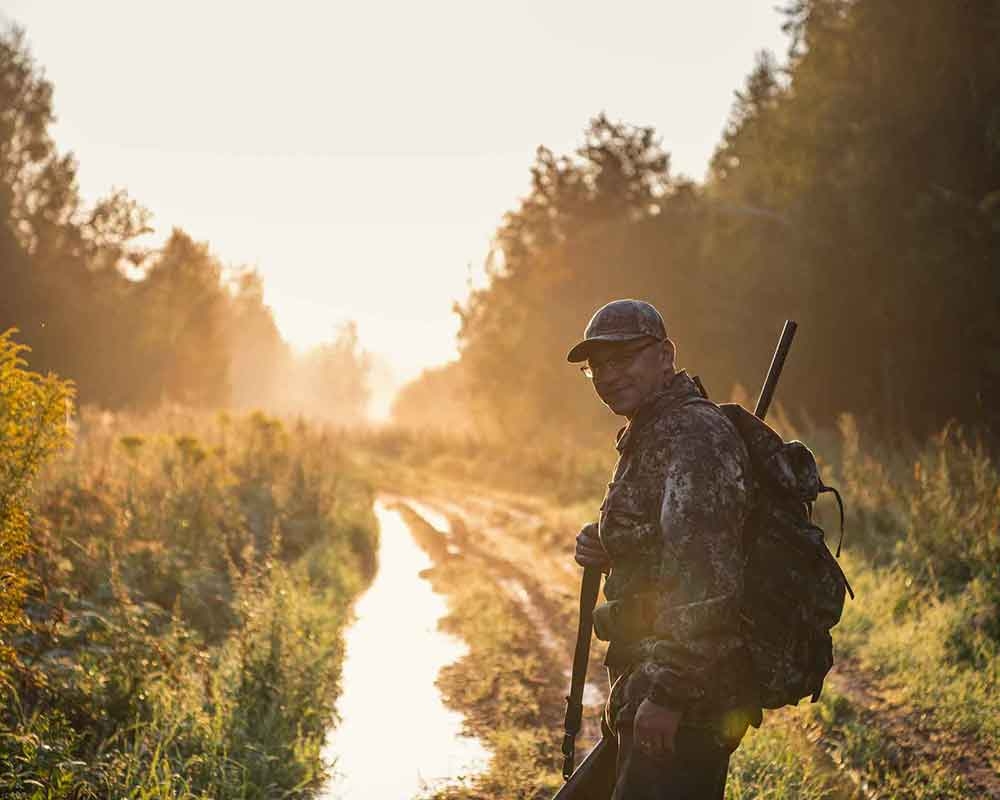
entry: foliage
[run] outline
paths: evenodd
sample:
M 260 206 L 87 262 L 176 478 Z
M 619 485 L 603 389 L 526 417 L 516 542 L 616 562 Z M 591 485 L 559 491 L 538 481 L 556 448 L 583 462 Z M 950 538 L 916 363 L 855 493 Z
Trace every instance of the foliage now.
M 919 447 L 899 448 L 876 455 L 862 447 L 861 436 L 852 417 L 846 415 L 839 420 L 843 444 L 840 465 L 844 485 L 853 501 L 866 554 L 880 563 L 894 563 L 907 570 L 918 582 L 945 596 L 962 592 L 975 580 L 987 585 L 1000 585 L 1000 469 L 979 440 L 951 426 Z
M 0 329 L 17 325 L 32 350 L 35 367 L 71 377 L 79 388 L 81 402 L 112 409 L 153 409 L 165 401 L 210 408 L 220 405 L 267 409 L 275 413 L 328 411 L 338 420 L 354 421 L 363 416 L 368 398 L 364 388 L 370 364 L 349 330 L 304 358 L 296 358 L 278 331 L 256 271 L 225 266 L 207 247 L 176 228 L 159 249 L 143 244 L 151 229 L 149 213 L 120 189 L 88 206 L 80 197 L 75 158 L 58 153 L 49 131 L 54 118 L 51 86 L 31 57 L 22 32 L 15 28 L 0 32 L 0 283 Z
M 444 366 L 426 369 L 418 378 L 404 385 L 394 399 L 391 411 L 393 421 L 412 430 L 434 430 L 466 433 L 475 429 L 469 413 L 468 390 L 464 383 L 464 373 L 459 362 L 452 362 Z
M 13 330 L 0 333 L 0 669 L 15 656 L 8 644 L 8 630 L 25 622 L 21 610 L 27 579 L 21 564 L 29 549 L 29 506 L 33 482 L 43 464 L 68 438 L 67 422 L 73 391 L 72 385 L 50 374 L 44 377 L 29 370 L 22 355 L 29 349 L 13 340 Z
M 301 389 L 304 398 L 300 410 L 314 418 L 343 426 L 360 422 L 371 395 L 368 379 L 372 359 L 361 349 L 356 324 L 348 323 L 342 327 L 334 341 L 315 347 L 305 355 L 301 368 Z
M 528 494 L 540 494 L 562 504 L 570 504 L 591 499 L 606 483 L 610 470 L 606 454 L 596 449 L 568 446 L 557 449 L 540 442 L 528 442 L 516 447 L 494 438 L 429 429 L 416 431 L 404 426 L 391 426 L 351 433 L 361 457 L 374 460 L 383 482 L 389 485 L 413 481 L 415 475 L 426 475 L 432 480 L 441 479 L 478 484 Z
M 856 428 L 848 417 L 841 422 L 844 447 L 838 466 L 850 515 L 849 555 L 845 565 L 861 601 L 848 604 L 837 644 L 868 667 L 879 671 L 906 703 L 931 714 L 947 728 L 971 735 L 995 752 L 1000 748 L 1000 693 L 1000 597 L 998 576 L 997 499 L 1000 481 L 997 465 L 976 442 L 954 429 L 946 430 L 918 448 L 876 456 L 862 446 Z
M 261 413 L 242 418 L 165 413 L 156 418 L 119 418 L 84 412 L 75 448 L 50 468 L 38 484 L 31 536 L 34 548 L 24 563 L 31 582 L 25 608 L 32 624 L 12 641 L 21 665 L 0 675 L 4 699 L 0 716 L 0 795 L 15 797 L 178 797 L 257 798 L 305 796 L 324 776 L 320 747 L 332 719 L 342 656 L 341 634 L 350 603 L 374 573 L 376 540 L 370 488 L 358 476 L 337 439 L 302 422 L 290 427 Z
M 654 132 L 598 116 L 585 128 L 582 146 L 566 156 L 539 149 L 527 194 L 496 231 L 489 283 L 460 306 L 461 381 L 478 431 L 523 439 L 604 435 L 614 426 L 582 382 L 574 383 L 564 357 L 597 307 L 616 297 L 642 297 L 658 305 L 679 348 L 679 362 L 697 372 L 711 391 L 725 396 L 732 385 L 759 386 L 783 319 L 796 318 L 803 325 L 781 387 L 781 398 L 798 416 L 829 424 L 846 409 L 868 422 L 925 435 L 954 418 L 970 426 L 993 423 L 1000 376 L 996 316 L 1000 254 L 1000 56 L 994 44 L 1000 31 L 1000 10 L 994 0 L 961 3 L 933 0 L 915 9 L 904 0 L 799 0 L 784 10 L 792 44 L 785 66 L 767 52 L 759 56 L 736 101 L 703 187 L 670 176 L 668 157 Z

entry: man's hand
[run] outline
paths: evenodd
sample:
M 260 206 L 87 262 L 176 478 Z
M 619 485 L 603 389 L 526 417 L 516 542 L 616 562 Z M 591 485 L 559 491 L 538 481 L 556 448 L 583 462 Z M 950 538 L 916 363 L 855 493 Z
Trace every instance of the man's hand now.
M 671 710 L 646 698 L 641 703 L 634 718 L 633 729 L 634 745 L 649 755 L 659 757 L 667 756 L 673 751 L 675 738 L 682 716 L 681 712 Z
M 599 567 L 604 572 L 608 572 L 611 567 L 611 561 L 598 536 L 598 523 L 588 523 L 581 530 L 576 539 L 575 561 L 584 567 L 593 566 Z

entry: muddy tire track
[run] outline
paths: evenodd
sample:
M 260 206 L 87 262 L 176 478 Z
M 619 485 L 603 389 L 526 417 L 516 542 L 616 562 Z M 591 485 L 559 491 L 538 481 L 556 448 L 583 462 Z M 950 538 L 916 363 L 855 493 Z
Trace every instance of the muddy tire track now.
M 506 596 L 533 630 L 550 679 L 555 683 L 556 676 L 567 693 L 577 624 L 578 602 L 563 586 L 554 586 L 539 575 L 552 566 L 539 563 L 550 561 L 509 533 L 504 526 L 495 524 L 483 513 L 451 502 L 422 498 L 418 502 L 401 497 L 398 502 L 418 523 L 413 528 L 425 527 L 423 533 L 415 533 L 419 541 L 427 543 L 428 551 L 436 561 L 447 558 L 463 558 L 474 562 Z M 588 664 L 584 722 L 578 741 L 580 749 L 586 748 L 600 739 L 600 714 L 604 701 L 604 691 L 607 681 L 600 657 L 593 652 Z M 436 513 L 445 515 L 448 530 L 443 531 L 427 519 Z M 517 510 L 521 524 L 532 521 L 530 513 Z

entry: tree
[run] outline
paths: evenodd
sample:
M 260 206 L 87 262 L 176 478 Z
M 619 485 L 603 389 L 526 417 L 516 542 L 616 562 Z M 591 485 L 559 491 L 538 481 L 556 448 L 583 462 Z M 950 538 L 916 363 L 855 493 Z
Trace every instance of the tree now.
M 599 118 L 592 121 L 578 151 L 562 157 L 540 147 L 526 198 L 502 219 L 489 264 L 489 283 L 459 307 L 462 372 L 474 418 L 501 436 L 520 437 L 607 429 L 590 396 L 560 372 L 563 355 L 595 308 L 615 297 L 640 296 L 657 304 L 680 345 L 681 365 L 695 368 L 718 398 L 734 384 L 757 385 L 783 318 L 798 318 L 803 326 L 782 385 L 781 402 L 825 423 L 847 409 L 882 429 L 924 434 L 952 419 L 974 424 L 997 420 L 990 398 L 1000 392 L 1000 120 L 1000 6 L 994 1 L 908 3 L 903 0 L 798 0 L 786 9 L 786 29 L 793 38 L 786 67 L 760 53 L 735 103 L 704 187 L 672 180 L 654 132 Z
M 130 283 L 121 272 L 124 266 L 143 257 L 133 241 L 148 230 L 149 214 L 123 191 L 117 190 L 88 209 L 81 201 L 76 182 L 76 163 L 71 155 L 59 155 L 48 131 L 54 119 L 51 87 L 33 61 L 20 30 L 13 28 L 0 35 L 0 277 L 5 291 L 0 295 L 0 328 L 19 325 L 28 344 L 32 346 L 34 364 L 72 376 L 84 387 L 84 398 L 117 406 L 124 377 L 118 367 L 133 360 L 120 352 L 134 337 L 122 334 L 121 325 L 130 318 L 128 306 Z
M 561 391 L 554 365 L 563 363 L 564 345 L 583 315 L 593 310 L 595 291 L 608 282 L 601 265 L 572 257 L 598 241 L 617 240 L 618 231 L 657 214 L 669 189 L 669 159 L 651 130 L 613 122 L 602 114 L 592 120 L 585 132 L 583 143 L 573 155 L 557 157 L 547 148 L 539 148 L 531 173 L 531 188 L 517 210 L 507 213 L 495 237 L 488 287 L 472 293 L 465 304 L 456 308 L 461 318 L 460 339 L 462 368 L 467 374 L 470 411 L 491 432 L 515 437 L 538 430 L 553 392 Z
M 335 340 L 314 348 L 303 357 L 299 366 L 298 396 L 289 392 L 286 401 L 292 403 L 295 410 L 341 426 L 356 424 L 364 419 L 370 395 L 368 379 L 371 363 L 370 356 L 361 349 L 356 323 L 348 322 L 342 326 Z
M 469 412 L 465 380 L 460 362 L 455 361 L 443 366 L 425 370 L 414 380 L 404 386 L 397 395 L 392 407 L 392 419 L 399 424 L 416 429 L 436 429 L 449 432 L 474 430 L 473 421 Z
M 147 277 L 137 288 L 137 300 L 144 310 L 145 324 L 140 347 L 146 364 L 145 402 L 152 403 L 167 399 L 196 406 L 211 407 L 229 404 L 229 343 L 227 336 L 230 297 L 222 284 L 222 266 L 210 253 L 206 244 L 197 243 L 181 230 L 175 229 L 164 246 L 152 261 Z M 161 393 L 157 398 L 150 394 L 155 391 Z
M 229 347 L 229 369 L 231 388 L 230 403 L 237 408 L 278 408 L 282 403 L 281 393 L 287 389 L 287 377 L 291 369 L 292 355 L 286 342 L 282 339 L 270 308 L 264 303 L 262 279 L 256 271 L 240 271 L 235 277 L 225 337 Z

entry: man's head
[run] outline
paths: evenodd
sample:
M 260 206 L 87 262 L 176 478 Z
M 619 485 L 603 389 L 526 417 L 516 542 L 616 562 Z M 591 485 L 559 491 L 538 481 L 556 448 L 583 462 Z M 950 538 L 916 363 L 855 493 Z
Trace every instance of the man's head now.
M 571 349 L 566 358 L 571 362 L 587 361 L 584 372 L 592 377 L 595 389 L 601 399 L 614 413 L 631 418 L 635 412 L 658 392 L 674 374 L 675 346 L 667 336 L 662 318 L 651 304 L 639 300 L 623 299 L 608 303 L 596 312 L 586 327 L 583 340 Z

